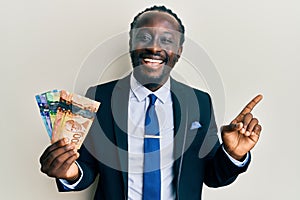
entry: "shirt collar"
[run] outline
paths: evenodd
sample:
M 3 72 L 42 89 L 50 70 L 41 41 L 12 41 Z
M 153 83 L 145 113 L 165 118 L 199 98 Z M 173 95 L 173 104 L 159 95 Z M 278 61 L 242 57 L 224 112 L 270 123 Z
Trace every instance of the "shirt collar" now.
M 139 102 L 143 101 L 149 94 L 155 94 L 158 98 L 163 104 L 166 103 L 168 96 L 169 98 L 170 92 L 170 76 L 164 85 L 160 88 L 154 92 L 151 91 L 145 87 L 140 83 L 139 83 L 133 75 L 134 74 L 131 74 L 130 81 L 130 87 L 132 92 Z

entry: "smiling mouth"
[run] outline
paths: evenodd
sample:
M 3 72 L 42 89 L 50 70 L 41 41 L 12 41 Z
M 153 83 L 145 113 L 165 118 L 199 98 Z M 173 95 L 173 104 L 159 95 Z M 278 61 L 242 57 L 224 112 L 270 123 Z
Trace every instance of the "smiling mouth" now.
M 148 63 L 153 64 L 161 64 L 165 61 L 157 59 L 146 58 L 144 59 L 143 59 L 145 63 L 147 63 L 150 64 Z
M 143 58 L 142 60 L 143 64 L 147 66 L 147 67 L 154 68 L 158 68 L 162 66 L 165 62 L 163 59 L 153 58 Z

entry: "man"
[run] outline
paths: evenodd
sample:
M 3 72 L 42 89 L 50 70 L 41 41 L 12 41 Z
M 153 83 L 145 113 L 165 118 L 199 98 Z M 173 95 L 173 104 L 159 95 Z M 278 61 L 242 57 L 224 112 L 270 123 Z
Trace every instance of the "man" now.
M 98 184 L 94 199 L 201 199 L 201 195 L 203 183 L 211 187 L 218 187 L 227 185 L 233 182 L 239 174 L 246 170 L 250 161 L 250 151 L 257 143 L 261 130 L 258 120 L 252 116 L 251 111 L 262 98 L 261 94 L 254 98 L 230 124 L 222 127 L 222 144 L 218 142 L 217 131 L 211 101 L 208 94 L 189 87 L 170 78 L 170 72 L 180 57 L 183 49 L 184 35 L 184 27 L 177 15 L 167 8 L 154 6 L 137 15 L 131 25 L 130 38 L 130 53 L 133 66 L 133 73 L 123 79 L 90 88 L 87 93 L 88 97 L 93 98 L 101 103 L 96 119 L 89 133 L 83 146 L 78 153 L 74 145 L 70 144 L 65 140 L 61 140 L 49 146 L 40 158 L 41 170 L 49 176 L 57 178 L 58 187 L 60 191 L 82 190 L 88 187 L 99 174 Z

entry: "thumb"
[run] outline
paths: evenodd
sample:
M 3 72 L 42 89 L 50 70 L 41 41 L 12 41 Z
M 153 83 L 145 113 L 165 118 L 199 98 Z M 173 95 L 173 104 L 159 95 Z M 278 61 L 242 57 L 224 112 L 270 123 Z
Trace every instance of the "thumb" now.
M 225 133 L 228 132 L 238 131 L 242 129 L 243 127 L 243 123 L 241 122 L 237 123 L 232 123 L 228 125 L 222 126 L 221 131 Z

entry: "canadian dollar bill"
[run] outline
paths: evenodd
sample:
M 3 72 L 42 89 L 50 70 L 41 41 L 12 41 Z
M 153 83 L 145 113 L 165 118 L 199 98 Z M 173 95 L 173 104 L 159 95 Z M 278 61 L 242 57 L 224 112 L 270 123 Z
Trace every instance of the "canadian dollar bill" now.
M 52 128 L 50 116 L 49 109 L 49 105 L 48 105 L 45 93 L 38 95 L 35 96 L 37 104 L 38 104 L 40 112 L 41 117 L 44 124 L 49 137 L 50 138 L 52 138 Z
M 65 110 L 64 110 L 60 107 L 57 108 L 56 117 L 54 123 L 52 132 L 51 143 L 53 143 L 57 141 L 57 139 L 58 141 L 60 137 L 61 127 L 62 121 L 64 120 Z
M 101 103 L 85 97 L 63 90 L 60 91 L 56 90 L 51 91 L 47 92 L 40 95 L 36 95 L 37 102 L 46 102 L 45 104 L 41 103 L 41 104 L 38 103 L 41 111 L 41 106 L 42 108 L 41 115 L 52 143 L 56 142 L 58 140 L 63 138 L 67 138 L 70 142 L 75 144 L 78 149 L 80 148 L 91 126 L 96 115 L 96 113 Z
M 75 144 L 78 149 L 80 148 L 91 126 L 96 115 L 96 113 L 100 105 L 100 103 L 96 101 L 90 99 L 73 93 L 70 93 L 64 90 L 61 90 L 60 95 L 60 100 L 58 106 L 63 114 L 63 118 L 60 122 L 59 128 L 56 133 L 59 139 L 64 138 L 68 138 L 70 142 Z
M 57 109 L 60 98 L 60 91 L 56 90 L 53 90 L 45 93 L 46 95 L 47 100 L 49 107 L 49 112 L 52 128 L 54 127 L 55 118 L 56 118 Z

